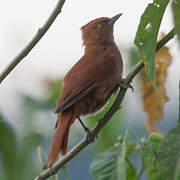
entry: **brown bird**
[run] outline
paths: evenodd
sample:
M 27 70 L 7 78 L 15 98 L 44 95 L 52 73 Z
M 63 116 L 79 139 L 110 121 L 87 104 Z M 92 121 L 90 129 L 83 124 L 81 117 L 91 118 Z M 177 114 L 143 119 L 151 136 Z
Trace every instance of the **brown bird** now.
M 85 25 L 81 28 L 82 32 L 83 44 L 85 47 L 85 53 L 83 57 L 77 62 L 67 74 L 64 79 L 63 84 L 63 88 L 61 92 L 57 101 L 56 114 L 57 112 L 57 125 L 55 134 L 50 151 L 48 160 L 48 164 L 51 168 L 59 154 L 65 155 L 67 151 L 68 139 L 71 125 L 73 124 L 76 119 L 80 119 L 80 116 L 88 114 L 93 113 L 101 109 L 106 103 L 112 94 L 116 92 L 117 88 L 113 88 L 122 78 L 123 64 L 121 55 L 114 41 L 113 31 L 113 27 L 116 20 L 123 14 L 119 14 L 111 18 L 105 17 L 99 18 L 91 21 Z

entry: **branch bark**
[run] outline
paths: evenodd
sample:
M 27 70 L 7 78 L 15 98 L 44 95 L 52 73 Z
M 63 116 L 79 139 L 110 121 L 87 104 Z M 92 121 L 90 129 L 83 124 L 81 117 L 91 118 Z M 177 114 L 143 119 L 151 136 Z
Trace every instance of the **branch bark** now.
M 38 29 L 37 33 L 35 35 L 32 39 L 12 61 L 0 75 L 0 85 L 2 82 L 16 66 L 21 62 L 24 57 L 26 57 L 33 48 L 40 40 L 48 30 L 52 24 L 55 20 L 59 13 L 60 13 L 65 1 L 66 0 L 59 0 L 56 5 L 54 9 L 49 17 L 42 27 Z
M 50 169 L 47 169 L 45 170 L 34 179 L 35 180 L 42 180 L 46 179 L 54 174 L 56 174 L 58 170 L 74 157 L 89 144 L 87 138 L 85 138 L 81 141 L 68 152 L 63 158 L 59 160 L 54 164 L 50 174 Z M 93 141 L 99 132 L 105 125 L 110 119 L 120 108 L 120 106 L 124 97 L 126 93 L 126 90 L 122 88 L 121 88 L 119 92 L 115 101 L 109 110 L 104 116 L 103 118 L 99 120 L 91 132 L 90 137 L 89 135 L 90 141 Z M 128 85 L 136 75 L 144 67 L 144 63 L 140 61 L 136 64 L 136 65 L 129 73 L 126 77 L 123 84 Z M 157 43 L 156 51 L 157 51 L 164 46 L 167 42 L 173 38 L 175 34 L 175 30 L 173 28 L 164 38 Z

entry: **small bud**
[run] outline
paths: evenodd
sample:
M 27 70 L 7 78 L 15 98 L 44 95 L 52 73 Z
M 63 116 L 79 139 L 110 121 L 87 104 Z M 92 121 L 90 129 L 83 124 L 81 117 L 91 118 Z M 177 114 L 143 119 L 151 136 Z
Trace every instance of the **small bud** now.
M 140 144 L 141 142 L 142 144 L 146 142 L 145 136 L 144 138 L 143 136 L 140 140 Z
M 161 139 L 162 141 L 163 136 L 158 133 L 151 133 L 149 136 L 149 140 L 153 143 L 160 143 Z
M 122 136 L 118 136 L 117 140 L 120 144 L 121 142 L 122 144 L 123 140 Z

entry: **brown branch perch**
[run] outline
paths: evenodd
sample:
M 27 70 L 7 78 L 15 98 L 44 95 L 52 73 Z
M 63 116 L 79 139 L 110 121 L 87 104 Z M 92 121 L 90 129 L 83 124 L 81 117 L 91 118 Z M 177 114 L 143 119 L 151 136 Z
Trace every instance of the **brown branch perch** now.
M 54 164 L 52 168 L 52 172 L 50 174 L 50 169 L 47 169 L 45 170 L 34 179 L 35 180 L 42 180 L 46 179 L 54 174 L 56 174 L 59 169 L 63 166 L 75 156 L 83 149 L 89 144 L 86 138 L 85 138 L 81 141 L 68 152 L 63 158 L 59 160 Z M 102 119 L 100 119 L 91 132 L 90 138 L 92 142 L 93 141 L 99 132 L 110 119 L 120 107 L 121 104 L 126 92 L 126 90 L 121 88 L 115 101 L 107 113 L 106 113 Z M 124 82 L 125 85 L 128 85 L 136 75 L 144 66 L 143 62 L 139 61 L 135 67 L 131 70 L 125 79 Z M 167 42 L 173 38 L 175 34 L 175 30 L 173 28 L 164 38 L 157 43 L 157 46 L 156 51 L 157 51 L 164 46 Z
M 28 55 L 28 54 L 39 41 L 44 35 L 48 30 L 52 24 L 55 20 L 58 15 L 61 11 L 63 5 L 65 1 L 66 0 L 59 0 L 56 5 L 54 9 L 49 17 L 42 27 L 40 28 L 39 29 L 35 35 L 32 39 L 25 47 L 12 61 L 0 75 L 0 84 L 9 74 L 22 60 L 22 59 Z

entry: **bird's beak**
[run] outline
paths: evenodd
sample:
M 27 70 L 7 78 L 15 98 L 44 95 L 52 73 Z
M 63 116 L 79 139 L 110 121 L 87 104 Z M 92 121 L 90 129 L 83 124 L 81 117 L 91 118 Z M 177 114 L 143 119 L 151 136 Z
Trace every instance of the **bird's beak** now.
M 112 26 L 118 19 L 123 13 L 119 13 L 121 14 L 118 14 L 114 16 L 109 20 L 108 25 Z

